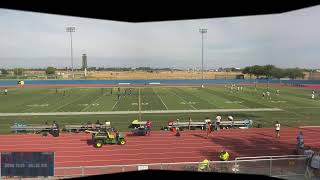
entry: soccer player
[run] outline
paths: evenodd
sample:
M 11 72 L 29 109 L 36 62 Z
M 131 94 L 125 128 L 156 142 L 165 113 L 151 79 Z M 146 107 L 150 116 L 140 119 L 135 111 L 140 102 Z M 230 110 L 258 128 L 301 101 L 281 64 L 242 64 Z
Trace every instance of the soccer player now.
M 113 88 L 112 87 L 110 93 L 112 96 L 113 90 Z
M 280 90 L 278 88 L 276 91 L 277 96 L 278 95 L 280 95 Z
M 275 132 L 276 130 L 276 138 L 280 138 L 280 124 L 277 120 L 275 126 L 276 127 Z
M 243 91 L 243 87 L 241 85 L 240 90 L 241 91 Z
M 6 97 L 8 93 L 8 92 L 7 88 L 5 88 L 4 93 Z
M 270 100 L 271 98 L 270 93 L 271 92 L 267 91 L 267 95 Z
M 132 89 L 130 87 L 129 91 L 129 95 L 132 95 Z
M 58 92 L 57 87 L 56 89 L 56 95 Z
M 311 98 L 314 99 L 315 97 L 314 93 L 313 95 L 312 93 Z
M 263 90 L 262 97 L 264 98 L 266 95 L 264 91 Z

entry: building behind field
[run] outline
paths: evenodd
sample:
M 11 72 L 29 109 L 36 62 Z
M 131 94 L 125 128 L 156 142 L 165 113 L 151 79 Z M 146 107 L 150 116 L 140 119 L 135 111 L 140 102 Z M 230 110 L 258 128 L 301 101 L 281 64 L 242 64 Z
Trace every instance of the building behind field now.
M 303 73 L 305 74 L 305 79 L 312 80 L 320 80 L 320 71 L 317 71 L 313 72 L 307 72 Z

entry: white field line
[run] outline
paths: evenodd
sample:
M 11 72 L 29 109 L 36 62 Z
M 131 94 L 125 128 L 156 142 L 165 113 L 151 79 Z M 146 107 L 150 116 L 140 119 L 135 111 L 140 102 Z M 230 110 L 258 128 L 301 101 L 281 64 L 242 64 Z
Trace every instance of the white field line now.
M 61 108 L 71 104 L 75 102 L 85 96 L 86 95 L 82 95 L 72 101 L 68 103 L 62 105 L 56 108 L 54 108 L 54 110 L 58 110 L 61 109 Z
M 168 109 L 168 108 L 162 99 L 156 91 L 154 91 L 163 104 L 165 107 L 167 111 Z
M 90 104 L 81 110 L 81 111 L 85 111 L 87 109 L 91 107 L 89 106 L 93 106 L 91 105 L 97 102 L 97 101 L 103 97 L 103 96 L 104 95 L 100 96 L 92 102 L 90 103 L 92 104 Z
M 182 100 L 182 101 L 186 102 L 186 105 L 187 104 L 194 109 L 197 110 L 197 108 L 196 108 L 192 105 L 187 103 L 187 102 L 186 100 L 176 94 L 175 92 L 171 91 L 169 91 L 175 94 L 175 96 L 176 96 Z
M 157 110 L 141 111 L 141 113 L 146 114 L 157 114 L 176 113 L 192 113 L 213 112 L 250 112 L 271 111 L 283 111 L 282 109 L 276 108 L 248 108 L 244 109 L 211 109 L 191 110 Z M 137 114 L 140 112 L 138 111 L 101 111 L 97 112 L 56 112 L 36 113 L 0 113 L 0 116 L 4 117 L 9 116 L 36 116 L 65 115 L 95 115 L 104 114 L 108 115 L 109 114 Z
M 112 110 L 113 112 L 113 110 L 118 103 L 121 99 L 122 96 L 120 96 L 119 100 L 113 105 Z

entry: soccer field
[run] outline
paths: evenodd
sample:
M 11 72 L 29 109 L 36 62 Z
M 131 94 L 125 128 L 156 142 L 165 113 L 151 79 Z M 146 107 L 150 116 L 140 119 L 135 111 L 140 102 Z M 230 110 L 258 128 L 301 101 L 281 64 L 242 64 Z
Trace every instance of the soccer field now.
M 29 124 L 42 124 L 46 121 L 51 122 L 56 119 L 60 124 L 75 123 L 84 123 L 88 121 L 111 121 L 113 125 L 120 129 L 125 130 L 132 120 L 139 118 L 139 97 L 143 120 L 150 119 L 154 121 L 155 128 L 159 128 L 166 125 L 167 121 L 177 119 L 185 120 L 191 117 L 195 120 L 202 120 L 207 116 L 213 119 L 218 113 L 224 116 L 233 115 L 236 120 L 247 118 L 252 119 L 255 124 L 261 124 L 264 126 L 271 126 L 274 122 L 278 120 L 285 126 L 312 125 L 319 124 L 317 120 L 320 118 L 320 99 L 317 95 L 315 100 L 311 100 L 311 90 L 302 89 L 284 86 L 270 86 L 269 89 L 271 99 L 262 97 L 262 91 L 267 90 L 266 86 L 259 85 L 255 91 L 254 85 L 244 85 L 242 91 L 230 90 L 230 86 L 219 85 L 202 88 L 198 87 L 121 87 L 119 92 L 117 87 L 112 88 L 86 87 L 55 88 L 51 87 L 13 88 L 9 89 L 7 97 L 2 93 L 0 97 L 0 115 L 1 125 L 0 132 L 10 132 L 9 126 L 16 122 L 23 122 Z M 255 111 L 256 108 L 278 108 L 282 111 L 264 110 Z M 52 114 L 36 115 L 30 116 L 23 113 L 52 113 Z M 53 114 L 62 112 L 77 112 L 72 115 L 59 114 L 55 115 Z M 22 113 L 9 116 L 5 113 Z M 276 89 L 280 89 L 280 95 L 276 95 Z M 99 114 L 90 113 L 86 114 L 83 112 L 98 112 Z M 220 109 L 227 112 L 216 112 Z M 158 111 L 153 114 L 148 111 Z M 204 112 L 198 112 L 203 110 L 208 110 Z M 123 111 L 131 111 L 127 113 Z

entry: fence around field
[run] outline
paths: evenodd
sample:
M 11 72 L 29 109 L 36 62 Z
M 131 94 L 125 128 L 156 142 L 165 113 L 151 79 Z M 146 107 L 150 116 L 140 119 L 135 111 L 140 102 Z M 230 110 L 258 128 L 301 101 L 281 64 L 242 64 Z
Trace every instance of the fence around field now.
M 268 156 L 252 157 L 238 158 L 232 161 L 209 161 L 209 168 L 206 172 L 242 173 L 240 174 L 254 174 L 270 176 L 283 178 L 288 179 L 303 178 L 305 174 L 308 160 L 306 156 L 300 155 L 288 155 L 284 156 Z M 61 178 L 76 177 L 93 175 L 117 173 L 134 171 L 147 170 L 162 170 L 185 171 L 198 171 L 199 162 L 182 162 L 180 163 L 169 163 L 147 164 L 121 165 L 99 166 L 66 167 L 59 167 L 55 169 L 55 178 Z

